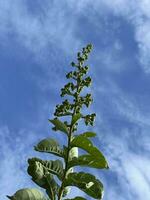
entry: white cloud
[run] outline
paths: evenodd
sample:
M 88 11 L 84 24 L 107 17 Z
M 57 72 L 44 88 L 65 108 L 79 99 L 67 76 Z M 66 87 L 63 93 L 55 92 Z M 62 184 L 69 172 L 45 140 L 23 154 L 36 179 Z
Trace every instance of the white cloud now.
M 108 188 L 107 189 L 107 193 L 105 193 L 105 198 L 107 199 L 111 197 L 112 196 L 111 200 L 112 199 L 125 199 L 132 200 L 134 197 L 138 200 L 142 200 L 144 194 L 144 200 L 148 200 L 150 195 L 150 172 L 149 168 L 150 162 L 149 158 L 145 155 L 141 154 L 136 154 L 129 148 L 128 143 L 128 139 L 127 141 L 124 137 L 122 138 L 118 138 L 114 136 L 107 138 L 107 144 L 108 146 L 106 148 L 107 156 L 106 156 L 109 161 L 110 167 L 110 171 L 117 176 L 117 181 L 113 181 L 110 185 L 109 180 L 105 180 Z M 110 194 L 109 192 L 110 189 Z
M 127 21 L 133 25 L 135 32 L 135 41 L 137 42 L 139 50 L 139 55 L 137 55 L 138 58 L 144 68 L 145 73 L 146 72 L 150 72 L 150 26 L 150 16 L 149 12 L 150 8 L 150 1 L 148 0 L 140 0 L 136 1 L 132 0 L 117 0 L 113 1 L 113 5 L 110 0 L 105 0 L 107 1 L 103 1 L 104 5 L 106 6 L 113 11 L 116 15 L 124 17 Z
M 147 126 L 145 127 L 150 127 L 150 113 L 148 107 L 149 107 L 147 103 L 143 104 L 138 100 L 138 95 L 140 96 L 140 94 L 134 95 L 135 94 L 129 93 L 124 93 L 124 91 L 120 88 L 118 87 L 116 83 L 111 80 L 105 79 L 105 80 L 101 86 L 94 88 L 94 93 L 99 96 L 106 96 L 109 101 L 110 99 L 112 112 L 116 112 L 115 113 L 120 115 L 121 118 L 124 118 L 133 123 L 142 127 Z
M 135 41 L 137 42 L 139 50 L 139 54 L 137 57 L 141 63 L 144 68 L 145 72 L 149 72 L 150 54 L 150 41 L 150 13 L 149 15 L 150 2 L 147 0 L 140 0 L 136 1 L 132 0 L 114 0 L 113 3 L 109 0 L 103 0 L 100 2 L 97 0 L 93 3 L 94 2 L 90 0 L 74 1 L 74 0 L 58 3 L 56 2 L 50 3 L 46 0 L 44 6 L 40 4 L 41 10 L 36 14 L 32 14 L 29 10 L 26 1 L 13 0 L 13 5 L 10 0 L 0 1 L 0 13 L 1 23 L 0 32 L 1 32 L 0 36 L 5 37 L 9 33 L 15 32 L 19 41 L 32 52 L 34 52 L 34 55 L 39 54 L 35 57 L 43 57 L 48 48 L 53 49 L 50 54 L 54 54 L 54 49 L 57 47 L 70 54 L 70 48 L 78 49 L 83 43 L 82 39 L 78 38 L 75 34 L 79 24 L 77 22 L 79 16 L 82 15 L 87 18 L 87 21 L 91 19 L 100 32 L 99 26 L 100 28 L 101 20 L 97 21 L 98 9 L 102 14 L 101 18 L 105 18 L 109 12 L 115 15 L 122 17 L 126 20 L 133 26 L 135 34 Z M 89 16 L 89 11 L 91 13 Z M 93 17 L 94 14 L 95 20 Z
M 134 30 L 134 37 L 138 47 L 139 53 L 137 56 L 137 58 L 143 67 L 144 71 L 149 73 L 150 71 L 150 19 L 150 11 L 149 13 L 150 7 L 150 1 L 148 0 L 114 0 L 112 4 L 112 0 L 102 0 L 101 2 L 97 0 L 93 1 L 89 0 L 90 1 L 82 1 L 76 5 L 74 3 L 73 6 L 77 8 L 77 12 L 79 10 L 80 12 L 85 13 L 88 6 L 91 7 L 91 13 L 93 13 L 93 9 L 95 12 L 95 19 L 97 16 L 97 12 L 95 11 L 101 11 L 99 12 L 103 13 L 103 19 L 108 13 L 112 13 L 115 15 L 119 17 L 123 17 L 127 22 L 131 24 Z M 89 19 L 92 14 L 90 15 L 87 12 L 87 16 Z M 97 20 L 93 20 L 93 23 L 97 24 Z M 101 22 L 99 20 L 99 27 Z
M 0 127 L 0 136 L 1 140 L 0 147 L 1 151 L 0 158 L 1 156 L 0 173 L 0 180 L 1 184 L 0 191 L 0 198 L 3 199 L 7 199 L 5 195 L 11 195 L 17 191 L 19 189 L 26 187 L 34 187 L 31 181 L 30 182 L 30 177 L 28 176 L 26 171 L 27 161 L 28 155 L 31 156 L 32 149 L 28 149 L 35 140 L 35 135 L 34 135 L 29 131 L 21 130 L 17 136 L 6 127 Z
M 46 50 L 44 52 L 49 48 L 61 48 L 69 53 L 69 48 L 73 46 L 78 46 L 79 42 L 74 36 L 73 31 L 74 27 L 74 23 L 71 23 L 71 17 L 73 20 L 73 16 L 71 14 L 68 18 L 67 9 L 68 4 L 59 3 L 54 3 L 54 5 L 47 1 L 45 3 L 45 7 L 40 11 L 39 11 L 38 15 L 32 15 L 28 9 L 27 4 L 23 1 L 14 0 L 12 5 L 12 2 L 8 0 L 0 3 L 0 12 L 1 24 L 0 33 L 1 37 L 4 37 L 4 35 L 14 34 L 16 33 L 18 41 L 20 42 L 32 52 L 33 52 L 39 56 L 43 53 L 42 49 Z
M 101 97 L 106 96 L 110 100 L 111 104 L 109 105 L 111 110 L 115 115 L 119 115 L 120 119 L 124 119 L 132 124 L 133 122 L 133 127 L 131 128 L 118 127 L 118 131 L 116 132 L 107 126 L 107 123 L 102 116 L 102 121 L 96 124 L 101 124 L 99 128 L 95 131 L 102 134 L 98 135 L 99 139 L 104 146 L 105 150 L 105 154 L 110 166 L 110 173 L 105 179 L 106 190 L 104 200 L 111 199 L 131 200 L 133 199 L 142 200 L 144 195 L 144 199 L 148 200 L 150 195 L 150 168 L 149 170 L 150 162 L 149 158 L 150 146 L 150 138 L 149 134 L 150 128 L 150 120 L 149 122 L 150 115 L 149 111 L 145 112 L 145 107 L 144 109 L 134 96 L 130 95 L 125 95 L 122 90 L 115 85 L 115 83 L 109 80 L 109 81 L 104 82 L 101 86 L 94 89 L 96 94 Z M 101 126 L 105 127 L 103 133 L 100 128 Z M 114 177 L 112 181 L 109 180 L 109 176 L 111 177 L 111 175 Z M 101 107 L 98 112 L 101 113 Z M 108 104 L 105 101 L 104 104 Z M 104 173 L 107 174 L 107 172 Z

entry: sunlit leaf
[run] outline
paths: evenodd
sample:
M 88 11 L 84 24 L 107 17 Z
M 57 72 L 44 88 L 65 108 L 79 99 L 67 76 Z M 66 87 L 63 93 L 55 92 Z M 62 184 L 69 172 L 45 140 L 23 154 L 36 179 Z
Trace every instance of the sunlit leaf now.
M 75 137 L 74 138 L 71 142 L 71 146 L 74 147 L 78 147 L 88 152 L 92 157 L 93 154 L 95 161 L 96 159 L 98 160 L 102 163 L 103 167 L 104 168 L 108 168 L 108 164 L 104 156 L 99 150 L 99 149 L 94 146 L 93 145 L 91 141 L 89 139 L 82 135 L 79 135 Z
M 102 160 L 96 158 L 92 155 L 88 155 L 90 154 L 86 155 L 82 155 L 77 158 L 73 158 L 70 162 L 69 160 L 68 168 L 70 168 L 76 166 L 84 166 L 96 168 L 101 169 L 107 168 L 107 163 L 103 160 Z
M 47 139 L 44 139 L 41 141 L 35 146 L 34 147 L 34 148 L 36 151 L 50 153 L 56 155 L 60 157 L 63 157 L 63 151 L 60 147 L 57 141 L 53 139 L 49 138 L 45 138 Z
M 75 186 L 79 188 L 79 189 L 83 191 L 90 196 L 96 199 L 102 199 L 103 193 L 103 186 L 101 182 L 92 175 L 88 173 L 80 172 L 78 173 L 70 173 L 67 178 L 65 182 L 64 183 L 65 186 Z

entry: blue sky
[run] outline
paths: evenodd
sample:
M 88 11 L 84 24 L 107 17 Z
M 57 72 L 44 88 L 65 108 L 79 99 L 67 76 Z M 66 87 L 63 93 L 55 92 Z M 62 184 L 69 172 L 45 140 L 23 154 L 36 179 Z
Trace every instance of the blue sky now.
M 96 175 L 104 183 L 105 189 L 104 200 L 144 200 L 148 200 L 150 195 L 150 138 L 149 134 L 150 130 L 150 90 L 150 0 L 114 0 L 112 4 L 111 0 L 92 1 L 90 0 L 67 0 L 63 1 L 51 0 L 36 1 L 24 0 L 0 0 L 0 17 L 1 21 L 0 30 L 0 139 L 0 199 L 6 199 L 5 194 L 13 194 L 16 190 L 26 187 L 35 187 L 30 178 L 26 172 L 28 157 L 37 156 L 44 158 L 50 158 L 46 155 L 41 155 L 33 151 L 33 146 L 41 139 L 51 136 L 65 142 L 64 136 L 51 131 L 51 127 L 47 119 L 53 117 L 55 105 L 61 102 L 59 95 L 61 87 L 66 83 L 65 74 L 71 70 L 69 65 L 71 61 L 75 61 L 77 52 L 88 43 L 92 43 L 94 47 L 88 62 L 90 66 L 90 74 L 93 80 L 93 84 L 90 90 L 93 94 L 94 102 L 90 109 L 91 112 L 96 112 L 97 116 L 95 126 L 91 129 L 97 133 L 97 137 L 94 141 L 97 146 L 101 149 L 107 158 L 110 166 L 110 170 L 106 171 L 87 169 L 86 170 Z M 85 194 L 76 189 L 73 189 L 72 194 Z

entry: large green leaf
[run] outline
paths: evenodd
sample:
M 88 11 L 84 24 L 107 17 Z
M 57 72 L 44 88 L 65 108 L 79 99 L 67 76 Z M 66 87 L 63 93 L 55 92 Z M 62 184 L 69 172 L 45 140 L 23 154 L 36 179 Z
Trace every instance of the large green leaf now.
M 64 157 L 63 152 L 63 151 L 60 147 L 57 141 L 53 139 L 49 138 L 45 138 L 47 139 L 44 139 L 41 141 L 35 146 L 34 147 L 34 148 L 36 151 L 50 153 L 56 155 L 60 157 Z
M 70 162 L 69 160 L 68 168 L 69 168 L 80 165 L 81 166 L 86 166 L 96 168 L 102 169 L 107 168 L 107 164 L 106 161 L 105 163 L 103 159 L 101 160 L 94 157 L 94 155 L 86 154 L 88 155 L 82 155 L 77 158 L 73 158 Z
M 28 168 L 28 172 L 30 176 L 31 175 L 32 176 L 32 180 L 38 185 L 43 188 L 47 190 L 45 191 L 49 191 L 48 195 L 51 197 L 56 195 L 58 193 L 59 187 L 55 180 L 54 181 L 53 175 L 49 173 L 47 169 L 39 162 L 37 161 L 32 161 L 31 163 L 31 160 Z M 50 189 L 51 187 L 51 191 Z
M 46 170 L 44 171 L 49 172 L 55 175 L 57 175 L 57 176 L 61 181 L 64 173 L 63 168 L 63 163 L 59 160 L 54 160 L 56 161 L 50 160 L 51 161 L 42 160 L 38 158 L 31 158 L 33 159 L 28 159 L 29 166 L 28 168 L 28 172 L 31 176 L 35 176 L 36 175 L 35 172 L 35 164 L 36 166 L 38 162 L 39 165 L 42 172 L 43 171 Z M 40 165 L 41 163 L 41 167 Z M 43 166 L 43 170 L 42 168 Z
M 48 120 L 56 127 L 56 129 L 61 131 L 68 135 L 68 129 L 66 125 L 58 119 L 56 118 L 52 120 Z
M 21 189 L 16 192 L 13 196 L 7 196 L 9 199 L 14 200 L 48 200 L 42 192 L 37 189 L 33 188 L 29 189 L 31 188 L 23 188 L 25 189 Z
M 71 147 L 78 147 L 86 151 L 92 156 L 94 156 L 95 160 L 96 160 L 96 159 L 100 161 L 102 166 L 104 166 L 101 168 L 108 168 L 108 164 L 104 156 L 98 149 L 99 148 L 94 147 L 91 141 L 86 137 L 82 135 L 77 135 L 79 136 L 75 136 L 73 140 L 71 142 Z
M 82 190 L 83 191 L 90 196 L 96 199 L 102 199 L 103 193 L 103 186 L 101 182 L 92 175 L 88 173 L 80 172 L 78 173 L 70 173 L 64 183 L 65 186 L 75 186 Z
M 29 165 L 27 170 L 28 172 L 28 174 L 32 176 L 32 180 L 41 187 L 46 188 L 47 184 L 47 182 L 45 176 L 46 171 L 42 164 L 40 162 L 36 161 L 32 161 L 32 163 L 30 160 Z

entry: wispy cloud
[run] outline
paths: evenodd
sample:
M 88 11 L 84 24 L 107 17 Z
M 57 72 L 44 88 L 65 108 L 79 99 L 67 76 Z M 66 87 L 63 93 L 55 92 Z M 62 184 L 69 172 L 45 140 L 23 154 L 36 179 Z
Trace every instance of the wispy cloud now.
M 143 193 L 145 199 L 148 200 L 150 193 L 150 174 L 149 170 L 150 160 L 149 161 L 150 144 L 149 146 L 150 140 L 149 133 L 150 129 L 149 112 L 146 113 L 141 106 L 138 101 L 134 96 L 125 94 L 115 83 L 109 80 L 104 83 L 100 86 L 96 88 L 94 92 L 96 96 L 101 96 L 102 100 L 100 101 L 107 105 L 106 106 L 102 105 L 99 101 L 99 108 L 97 111 L 99 116 L 103 116 L 98 118 L 96 131 L 98 134 L 99 144 L 103 144 L 105 154 L 110 166 L 110 171 L 108 176 L 105 172 L 104 181 L 106 186 L 104 200 L 111 199 L 131 200 L 135 198 L 139 200 L 143 199 Z M 126 126 L 117 126 L 114 131 L 110 125 L 113 118 L 117 118 L 119 115 L 119 120 L 126 120 Z M 105 101 L 106 98 L 108 102 Z M 108 109 L 110 111 L 108 114 Z M 110 179 L 113 181 L 109 181 Z
M 148 108 L 148 103 L 145 102 L 145 104 L 141 104 L 140 98 L 140 94 L 136 95 L 138 94 L 124 92 L 123 89 L 118 86 L 112 78 L 112 80 L 107 78 L 106 78 L 100 86 L 98 87 L 93 88 L 95 96 L 101 96 L 102 99 L 105 98 L 109 101 L 112 113 L 112 115 L 115 111 L 115 114 L 120 116 L 120 118 L 125 119 L 126 119 L 130 122 L 143 127 L 144 126 L 150 126 L 150 112 Z M 101 108 L 102 109 L 106 106 L 102 105 Z M 104 104 L 106 103 L 104 101 L 100 101 Z M 149 98 L 149 97 L 150 96 L 146 97 Z
M 1 36 L 6 36 L 6 38 L 12 34 L 16 37 L 19 42 L 21 43 L 32 52 L 39 54 L 40 57 L 40 52 L 44 49 L 44 53 L 48 48 L 50 52 L 50 49 L 54 50 L 56 47 L 61 49 L 62 47 L 65 51 L 69 52 L 69 46 L 78 45 L 78 41 L 75 37 L 73 33 L 74 27 L 74 23 L 71 23 L 72 16 L 68 9 L 68 3 L 64 4 L 66 3 L 58 2 L 60 3 L 45 1 L 44 5 L 39 2 L 39 10 L 34 14 L 32 13 L 33 5 L 28 5 L 25 1 L 19 2 L 21 1 L 15 0 L 12 5 L 12 1 L 7 0 L 0 3 L 0 16 L 2 20 L 1 25 Z
M 147 0 L 135 1 L 115 0 L 112 5 L 111 0 L 105 0 L 107 1 L 103 1 L 103 4 L 111 10 L 115 15 L 124 17 L 129 23 L 133 25 L 134 30 L 135 34 L 134 36 L 135 38 L 136 43 L 137 42 L 139 50 L 139 55 L 137 55 L 138 58 L 141 63 L 145 72 L 149 72 L 150 70 L 149 66 L 150 60 L 149 51 L 150 53 L 150 30 L 149 26 L 150 22 L 150 15 L 148 10 L 150 9 L 150 2 Z
M 109 199 L 111 196 L 111 200 L 116 198 L 121 199 L 127 199 L 131 200 L 134 198 L 141 200 L 143 197 L 143 193 L 144 195 L 145 200 L 149 200 L 150 190 L 149 182 L 150 180 L 148 165 L 150 164 L 149 157 L 145 155 L 141 152 L 141 154 L 136 154 L 129 148 L 128 144 L 128 140 L 126 140 L 123 136 L 123 139 L 112 136 L 114 137 L 109 137 L 106 149 L 107 155 L 110 165 L 110 170 L 112 174 L 116 177 L 116 181 L 114 181 L 114 184 L 109 184 L 109 180 L 106 180 L 107 190 L 105 194 L 105 199 Z
M 138 47 L 139 53 L 137 56 L 145 72 L 149 72 L 149 65 L 150 59 L 149 54 L 150 48 L 149 44 L 150 38 L 149 24 L 150 24 L 148 8 L 150 7 L 149 1 L 145 0 L 139 1 L 135 1 L 115 0 L 112 5 L 111 0 L 102 1 L 100 2 L 96 0 L 93 4 L 92 0 L 76 2 L 75 0 L 63 2 L 54 2 L 44 1 L 44 4 L 38 3 L 37 6 L 37 12 L 33 11 L 33 5 L 23 1 L 14 0 L 13 3 L 8 0 L 0 3 L 0 15 L 1 19 L 0 36 L 6 38 L 11 35 L 13 36 L 30 51 L 34 54 L 35 58 L 40 60 L 43 57 L 56 56 L 56 49 L 61 49 L 68 54 L 70 54 L 70 49 L 77 49 L 84 45 L 85 45 L 83 39 L 76 34 L 79 28 L 78 25 L 83 26 L 79 22 L 81 16 L 84 17 L 85 21 L 91 21 L 95 26 L 95 34 L 98 30 L 100 32 L 104 24 L 101 26 L 102 19 L 104 20 L 110 13 L 116 16 L 123 18 L 133 27 L 134 37 Z M 98 10 L 102 11 L 100 16 Z M 110 35 L 113 30 L 109 30 Z M 107 29 L 106 22 L 104 27 Z M 113 48 L 113 44 L 109 44 Z M 91 13 L 89 16 L 89 12 Z
M 28 147 L 32 144 L 35 139 L 35 137 L 31 132 L 27 132 L 23 130 L 18 134 L 21 136 L 14 137 L 14 133 L 10 132 L 10 130 L 6 127 L 1 127 L 0 130 L 1 145 L 0 143 L 1 152 L 0 157 L 1 157 L 0 174 L 1 184 L 0 191 L 0 195 L 2 199 L 7 199 L 5 195 L 10 195 L 14 193 L 15 191 L 24 187 L 27 187 L 26 183 L 28 182 L 28 184 L 29 188 L 32 184 L 30 183 L 26 174 L 25 167 L 27 164 L 27 154 L 31 155 L 30 151 Z M 20 139 L 24 137 L 24 140 Z

